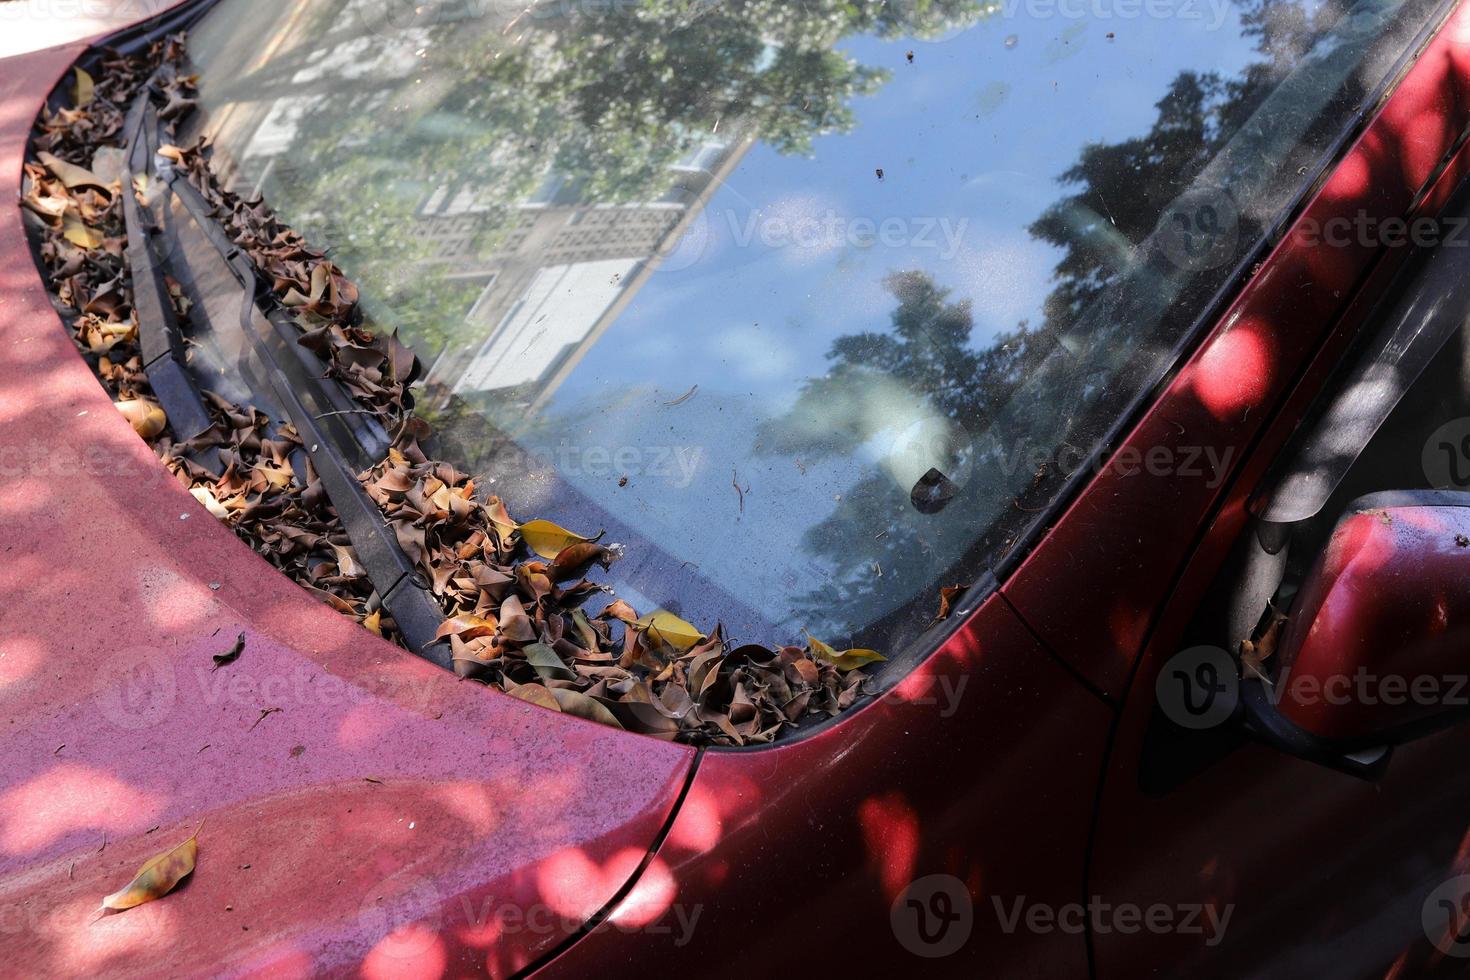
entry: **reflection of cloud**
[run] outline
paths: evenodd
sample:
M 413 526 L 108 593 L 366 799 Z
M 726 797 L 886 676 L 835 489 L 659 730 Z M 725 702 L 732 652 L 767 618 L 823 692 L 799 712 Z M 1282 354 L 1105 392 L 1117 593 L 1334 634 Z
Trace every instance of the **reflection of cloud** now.
M 833 200 L 816 194 L 798 193 L 782 196 L 753 215 L 755 235 L 752 245 L 777 249 L 788 263 L 805 265 L 842 248 L 846 242 L 848 217 L 842 214 Z M 737 239 L 749 229 L 743 228 L 736 230 Z
M 1010 94 L 1011 88 L 1010 84 L 1004 81 L 996 80 L 991 82 L 980 90 L 974 99 L 978 116 L 987 116 L 1000 109 Z
M 796 359 L 789 346 L 785 345 L 774 332 L 755 325 L 740 325 L 720 331 L 711 341 L 711 348 L 713 355 L 743 378 L 754 381 L 770 381 L 793 376 L 796 366 Z
M 1052 271 L 1061 251 L 1022 232 L 982 229 L 970 234 L 954 261 L 960 274 L 952 279 L 956 287 L 956 298 L 972 297 L 977 328 L 1002 331 L 1014 329 L 1020 320 L 1037 317 L 1052 285 Z

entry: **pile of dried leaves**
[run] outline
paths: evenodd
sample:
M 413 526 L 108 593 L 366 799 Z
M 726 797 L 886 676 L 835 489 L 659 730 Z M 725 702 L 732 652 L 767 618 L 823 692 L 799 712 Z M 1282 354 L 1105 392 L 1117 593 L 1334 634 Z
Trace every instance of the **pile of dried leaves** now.
M 208 143 L 202 140 L 189 148 L 166 146 L 159 151 L 200 191 L 233 241 L 249 255 L 281 304 L 292 310 L 303 333 L 298 341 L 327 363 L 326 376 L 339 381 L 360 404 L 376 413 L 390 431 L 403 421 L 413 404 L 407 390 L 419 373 L 418 358 L 391 333 L 379 333 L 365 328 L 359 311 L 357 287 L 321 251 L 310 248 L 299 233 L 280 222 L 259 196 L 247 201 L 219 186 L 210 164 Z
M 529 702 L 647 734 L 690 741 L 737 745 L 769 741 L 785 727 L 812 713 L 834 715 L 857 700 L 863 675 L 854 669 L 880 657 L 868 651 L 838 652 L 812 638 L 806 649 L 790 647 L 775 651 L 754 644 L 732 648 L 717 625 L 708 636 L 666 610 L 642 615 L 618 598 L 593 616 L 583 611 L 584 602 L 610 591 L 585 577 L 594 567 L 608 568 L 622 552 L 542 519 L 518 524 L 496 496 L 478 503 L 473 480 L 448 463 L 428 459 L 417 441 L 428 433 L 419 419 L 405 427 L 389 456 L 365 475 L 365 488 L 382 509 L 405 552 L 422 570 L 449 617 L 438 633 L 451 641 L 456 671 L 463 677 L 481 679 Z
M 717 625 L 707 634 L 666 610 L 642 615 L 586 576 L 617 561 L 622 550 L 542 520 L 517 523 L 497 497 L 482 498 L 466 473 L 424 454 L 428 425 L 412 415 L 410 391 L 418 362 L 394 336 L 377 333 L 363 322 L 355 286 L 327 257 L 278 219 L 260 199 L 245 200 L 218 185 L 205 143 L 161 151 L 210 203 L 219 219 L 302 329 L 300 342 L 324 361 L 325 372 L 397 436 L 386 458 L 360 478 L 447 615 L 439 635 L 450 642 L 457 672 L 538 705 L 656 737 L 711 744 L 761 744 L 807 716 L 836 715 L 860 697 L 864 675 L 857 668 L 884 658 L 871 650 L 838 651 L 811 636 L 803 647 L 734 646 Z M 275 425 L 259 410 L 209 396 L 213 427 L 186 443 L 176 442 L 141 370 L 121 216 L 120 170 L 123 115 L 132 98 L 157 71 L 154 99 L 163 120 L 177 120 L 194 105 L 193 79 L 184 74 L 181 37 L 156 44 L 146 58 L 104 57 L 100 82 L 79 71 L 73 105 L 42 116 L 35 141 L 38 162 L 26 166 L 25 205 L 33 215 L 48 281 L 79 345 L 122 411 L 197 499 L 279 568 L 338 609 L 392 640 L 398 638 L 314 472 L 299 476 L 290 461 L 301 442 L 288 424 Z M 224 471 L 217 477 L 188 455 L 217 450 Z M 182 330 L 188 332 L 188 303 L 171 282 Z M 583 608 L 595 597 L 603 608 L 591 615 Z
M 301 440 L 288 424 L 273 426 L 263 412 L 205 393 L 214 425 L 187 443 L 176 442 L 144 374 L 125 251 L 126 235 L 121 208 L 122 128 L 126 108 L 157 69 L 160 81 L 160 115 L 174 121 L 192 106 L 191 81 L 176 70 L 183 51 L 179 38 L 157 44 L 146 57 L 104 56 L 100 81 L 78 69 L 71 105 L 43 113 L 34 142 L 38 161 L 26 163 L 22 202 L 32 228 L 40 233 L 39 251 L 55 302 L 80 348 L 121 411 L 202 504 L 275 565 L 325 601 L 382 635 L 397 638 L 338 518 L 307 461 L 303 481 L 288 460 Z M 184 454 L 214 448 L 224 469 L 217 477 Z M 170 295 L 182 329 L 188 334 L 189 305 L 176 283 L 170 282 Z

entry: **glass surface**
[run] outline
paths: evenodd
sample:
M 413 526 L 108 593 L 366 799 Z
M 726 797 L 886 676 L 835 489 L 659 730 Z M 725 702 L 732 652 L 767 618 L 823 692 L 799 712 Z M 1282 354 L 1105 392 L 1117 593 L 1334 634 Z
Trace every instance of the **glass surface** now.
M 639 610 L 665 606 L 704 626 L 721 619 L 737 641 L 798 642 L 803 628 L 831 642 L 897 650 L 931 619 L 938 587 L 971 580 L 1001 561 L 1074 470 L 1168 368 L 1195 321 L 1272 224 L 1290 208 L 1438 8 L 1426 2 L 931 0 L 554 0 L 529 6 L 502 0 L 294 2 L 224 0 L 194 32 L 190 51 L 201 72 L 200 130 L 215 139 L 217 168 L 241 192 L 256 190 L 360 282 L 365 312 L 379 329 L 399 329 L 430 369 L 419 409 L 441 428 L 441 452 L 473 472 L 523 520 L 540 516 L 629 545 L 606 578 Z

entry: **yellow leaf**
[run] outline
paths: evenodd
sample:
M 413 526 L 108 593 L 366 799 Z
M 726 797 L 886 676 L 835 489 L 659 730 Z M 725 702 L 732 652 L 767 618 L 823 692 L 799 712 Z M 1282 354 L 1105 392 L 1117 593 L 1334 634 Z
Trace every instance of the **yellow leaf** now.
M 602 538 L 601 532 L 595 537 L 585 537 L 569 531 L 549 521 L 537 519 L 519 526 L 521 536 L 531 550 L 543 558 L 554 560 L 561 550 L 574 544 L 592 541 Z
M 646 615 L 635 621 L 633 625 L 639 629 L 647 632 L 653 637 L 660 639 L 681 652 L 686 650 L 707 637 L 691 624 L 669 612 L 661 610 Z
M 870 649 L 850 649 L 839 653 L 826 643 L 808 634 L 808 650 L 815 658 L 831 664 L 841 671 L 846 672 L 856 669 L 869 663 L 886 661 L 886 657 Z
M 67 240 L 82 248 L 93 249 L 100 247 L 104 241 L 104 236 L 86 225 L 76 216 L 72 214 L 66 214 L 63 219 L 62 233 Z
M 87 106 L 93 99 L 95 86 L 94 80 L 88 72 L 79 67 L 75 69 L 76 74 L 75 95 L 75 107 Z
M 522 684 L 512 688 L 507 692 L 513 696 L 533 704 L 559 712 L 561 708 L 557 700 L 546 687 L 535 684 Z
M 142 398 L 116 402 L 115 406 L 130 423 L 138 434 L 146 439 L 153 438 L 163 431 L 166 421 L 165 412 L 156 404 Z
M 362 625 L 377 635 L 382 636 L 381 619 L 381 610 L 376 610 L 370 615 L 366 617 L 362 620 Z
M 230 515 L 228 511 L 218 500 L 208 487 L 193 487 L 190 491 L 197 501 L 207 509 L 213 516 L 222 521 L 228 521 Z
M 162 897 L 175 888 L 180 881 L 194 870 L 198 847 L 196 830 L 194 835 L 178 846 L 156 856 L 143 865 L 128 885 L 101 900 L 104 909 L 125 910 Z

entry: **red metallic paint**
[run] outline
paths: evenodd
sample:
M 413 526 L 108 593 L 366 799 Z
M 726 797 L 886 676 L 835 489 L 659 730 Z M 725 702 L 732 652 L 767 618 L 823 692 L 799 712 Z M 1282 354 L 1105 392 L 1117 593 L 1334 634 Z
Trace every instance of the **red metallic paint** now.
M 1299 726 L 1327 739 L 1368 736 L 1445 710 L 1447 699 L 1465 698 L 1464 679 L 1470 671 L 1470 499 L 1465 506 L 1396 506 L 1350 514 L 1338 524 L 1318 565 L 1304 585 L 1282 643 L 1283 667 L 1278 705 L 1280 713 Z M 1410 682 L 1420 682 L 1420 694 L 1411 697 Z
M 483 690 L 377 639 L 308 596 L 222 527 L 166 473 L 109 402 L 57 321 L 12 203 L 0 211 L 0 745 L 0 972 L 14 976 L 265 974 L 284 976 L 362 972 L 372 977 L 507 972 L 536 960 L 618 892 L 665 825 L 695 757 L 691 748 L 630 736 Z M 75 45 L 8 59 L 0 72 L 0 185 L 15 188 L 29 126 L 46 94 L 82 50 Z M 100 898 L 128 881 L 145 859 L 187 837 L 204 820 L 197 871 L 175 896 L 124 913 L 95 918 Z M 211 654 L 227 648 L 241 629 L 248 637 L 243 657 L 211 673 Z
M 157 469 L 67 345 L 35 275 L 13 209 L 0 214 L 0 351 L 0 447 L 99 446 L 112 472 L 61 476 L 31 464 L 0 486 L 0 530 L 11 549 L 0 568 L 0 700 L 8 712 L 0 826 L 0 911 L 25 925 L 0 933 L 6 966 L 61 975 L 131 967 L 188 974 L 212 969 L 291 975 L 359 968 L 365 976 L 435 976 L 522 966 L 566 934 L 503 919 L 507 903 L 584 917 L 631 878 L 692 764 L 689 750 L 600 730 L 463 687 L 315 605 L 211 521 Z M 889 908 L 914 876 L 945 872 L 963 880 L 974 902 L 975 933 L 959 954 L 928 964 L 966 973 L 1081 977 L 1089 971 L 1083 936 L 1001 927 L 1015 899 L 1059 907 L 1098 892 L 1113 900 L 1239 904 L 1228 945 L 1207 951 L 1190 935 L 1093 935 L 1099 977 L 1209 960 L 1210 968 L 1312 963 L 1312 943 L 1335 942 L 1395 896 L 1374 861 L 1426 853 L 1434 870 L 1470 869 L 1470 791 L 1442 778 L 1448 734 L 1402 751 L 1381 790 L 1255 747 L 1236 752 L 1204 777 L 1156 801 L 1137 789 L 1153 678 L 1243 521 L 1243 500 L 1331 364 L 1368 292 L 1402 256 L 1312 246 L 1291 233 L 1127 440 L 1131 447 L 1205 445 L 1234 449 L 1235 483 L 1103 473 L 1009 582 L 936 654 L 877 702 L 813 737 L 761 752 L 708 752 L 659 850 L 607 922 L 550 962 L 545 974 L 628 973 L 650 964 L 726 974 L 805 967 L 866 971 L 924 966 L 897 942 Z M 1419 61 L 1308 208 L 1310 217 L 1401 214 L 1470 118 L 1470 26 L 1462 13 Z M 175 899 L 83 926 L 77 912 L 209 813 L 196 879 Z M 15 181 L 22 137 L 41 97 L 79 48 L 8 62 L 0 79 L 0 176 Z M 139 661 L 174 677 L 178 694 L 151 728 L 119 731 L 115 719 L 150 710 L 117 698 L 121 668 Z M 1095 794 L 1114 717 L 1036 642 L 1004 598 L 1076 669 L 1123 705 L 1097 818 L 1094 867 L 1083 876 Z M 239 699 L 191 666 L 245 627 L 251 646 L 229 676 L 250 679 Z M 350 704 L 261 684 L 300 676 L 308 692 L 342 677 Z M 1300 904 L 1339 888 L 1360 894 L 1339 913 L 1306 917 Z M 1468 167 L 1462 152 L 1419 208 L 1431 214 Z
M 1210 334 L 1113 455 L 1142 453 L 1164 446 L 1177 459 L 1194 447 L 1208 446 L 1238 469 L 1313 355 L 1350 306 L 1355 291 L 1382 256 L 1362 242 L 1332 248 L 1306 235 L 1308 227 L 1325 228 L 1333 218 L 1374 219 L 1403 216 L 1470 121 L 1470 23 L 1462 7 L 1411 67 L 1389 99 Z M 1105 466 L 1002 589 L 1024 620 L 1060 655 L 1109 696 L 1120 695 L 1161 605 L 1190 555 L 1229 481 L 1147 472 L 1147 467 Z M 1447 178 L 1451 186 L 1468 171 L 1466 153 L 1458 152 Z M 1432 214 L 1440 202 L 1431 196 L 1413 214 Z
M 1141 970 L 1200 977 L 1347 975 L 1407 977 L 1443 972 L 1462 973 L 1466 960 L 1446 957 L 1431 946 L 1421 921 L 1425 898 L 1440 883 L 1470 871 L 1470 788 L 1460 776 L 1470 739 L 1466 725 L 1398 749 L 1383 781 L 1373 785 L 1249 744 L 1238 746 L 1183 784 L 1155 797 L 1142 795 L 1156 679 L 1244 526 L 1246 502 L 1391 276 L 1412 253 L 1402 247 L 1374 256 L 1306 244 L 1297 226 L 1241 295 L 1219 330 L 1227 330 L 1237 312 L 1267 325 L 1279 358 L 1262 406 L 1223 428 L 1191 426 L 1191 443 L 1222 436 L 1242 463 L 1214 504 L 1206 487 L 1165 488 L 1166 481 L 1139 475 L 1131 491 L 1114 481 L 1117 506 L 1159 536 L 1093 534 L 1141 572 L 1139 581 L 1106 570 L 1148 613 L 1130 631 L 1109 637 L 1100 658 L 1074 639 L 1067 647 L 1076 664 L 1109 690 L 1124 689 L 1120 724 L 1111 746 L 1085 890 L 1133 906 L 1205 904 L 1233 915 L 1227 933 L 1215 947 L 1181 932 L 1093 933 L 1095 975 L 1106 980 L 1136 976 Z M 1306 213 L 1320 220 L 1364 208 L 1373 215 L 1400 213 L 1362 200 L 1410 201 L 1435 157 L 1470 120 L 1470 19 L 1462 6 L 1426 51 Z M 1131 438 L 1148 440 L 1158 418 L 1202 419 L 1180 376 Z M 1470 169 L 1470 160 L 1460 148 L 1413 213 L 1435 215 Z M 1029 586 L 1026 574 L 1053 568 L 1064 588 L 1078 573 L 1042 558 L 1013 581 Z M 1072 589 L 1066 618 L 1047 618 L 1052 639 L 1077 622 Z M 1047 616 L 1037 600 L 1022 611 Z M 1147 641 L 1136 663 L 1129 651 Z M 1187 504 L 1188 521 L 1174 512 Z
M 649 964 L 686 975 L 744 976 L 765 971 L 899 975 L 921 970 L 968 976 L 1081 977 L 1088 973 L 1083 936 L 1060 929 L 1005 928 L 1018 906 L 1060 908 L 1079 902 L 1086 837 L 1101 758 L 1113 714 L 1048 655 L 998 599 L 992 599 L 949 641 L 894 689 L 844 722 L 803 740 L 760 752 L 708 751 L 654 865 L 674 880 L 656 930 L 633 931 L 619 921 L 624 909 L 540 972 L 546 977 L 633 976 Z M 941 959 L 925 960 L 902 944 L 890 922 L 890 909 L 912 880 L 935 874 L 951 875 L 965 883 L 972 900 L 973 932 L 960 951 Z

